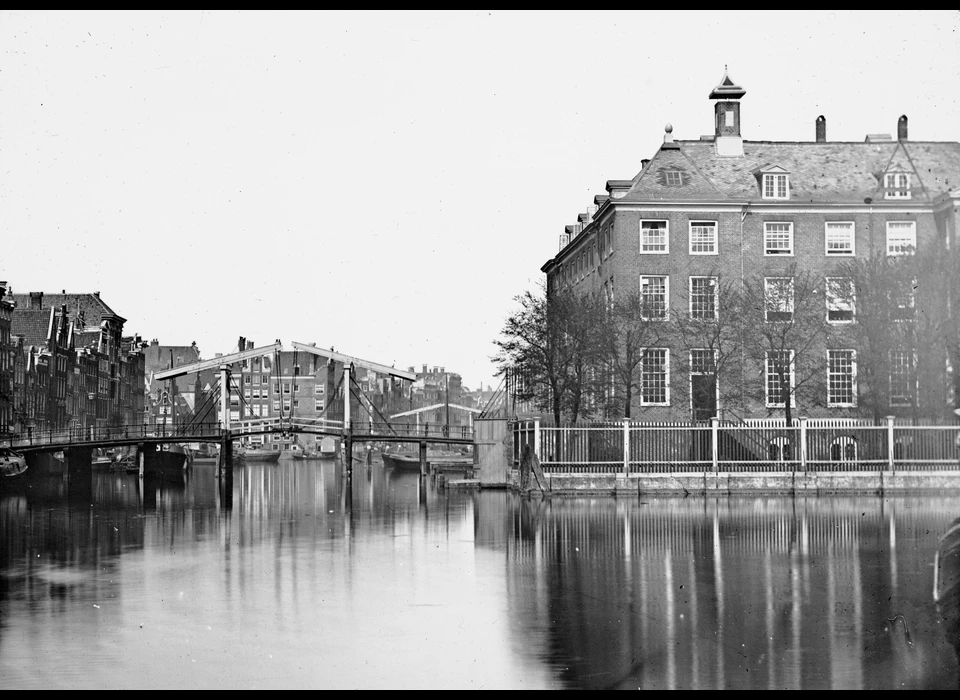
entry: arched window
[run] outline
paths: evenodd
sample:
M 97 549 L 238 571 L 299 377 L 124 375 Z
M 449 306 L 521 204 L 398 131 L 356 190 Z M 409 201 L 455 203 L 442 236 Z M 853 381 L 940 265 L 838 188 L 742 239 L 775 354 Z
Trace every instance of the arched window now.
M 839 436 L 831 442 L 830 453 L 831 461 L 838 462 L 852 462 L 857 460 L 857 442 L 855 438 L 851 436 Z
M 768 445 L 768 457 L 770 461 L 778 462 L 789 461 L 793 460 L 792 445 L 788 437 L 781 436 L 771 440 Z

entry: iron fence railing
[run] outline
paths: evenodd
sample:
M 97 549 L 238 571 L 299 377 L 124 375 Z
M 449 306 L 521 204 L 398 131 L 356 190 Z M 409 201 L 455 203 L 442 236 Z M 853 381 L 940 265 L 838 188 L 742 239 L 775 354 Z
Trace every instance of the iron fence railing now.
M 645 423 L 628 420 L 575 426 L 553 426 L 535 419 L 512 422 L 513 462 L 518 465 L 527 445 L 535 452 L 545 473 L 665 473 L 715 471 L 757 473 L 792 471 L 822 472 L 960 470 L 960 426 L 902 426 L 889 419 L 885 425 L 871 425 L 861 420 L 800 419 L 788 428 L 783 421 L 730 422 L 715 419 L 711 421 Z

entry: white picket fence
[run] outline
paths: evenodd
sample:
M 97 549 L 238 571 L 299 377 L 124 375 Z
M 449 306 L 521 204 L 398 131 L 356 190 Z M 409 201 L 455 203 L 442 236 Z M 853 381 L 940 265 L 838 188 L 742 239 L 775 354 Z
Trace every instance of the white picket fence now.
M 518 464 L 527 445 L 537 456 L 545 473 L 664 473 L 718 471 L 722 472 L 960 470 L 960 426 L 899 426 L 891 416 L 883 426 L 861 419 L 799 419 L 789 428 L 782 419 L 729 422 L 714 419 L 708 422 L 642 422 L 624 421 L 574 426 L 544 425 L 537 419 L 513 422 L 514 464 Z

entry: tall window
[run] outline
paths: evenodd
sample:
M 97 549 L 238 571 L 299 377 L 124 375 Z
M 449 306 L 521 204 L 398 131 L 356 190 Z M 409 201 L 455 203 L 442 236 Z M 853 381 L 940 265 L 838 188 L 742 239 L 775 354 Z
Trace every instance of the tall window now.
M 655 221 L 645 220 L 641 222 L 641 240 L 640 253 L 664 254 L 669 253 L 669 245 L 668 222 L 664 220 Z
M 793 224 L 789 222 L 765 222 L 764 227 L 764 255 L 768 256 L 781 255 L 794 255 L 793 242 Z
M 888 256 L 912 255 L 916 248 L 916 223 L 912 221 L 888 221 L 886 227 L 886 247 Z
M 787 199 L 789 196 L 788 175 L 784 174 L 763 174 L 763 199 Z
M 650 348 L 645 351 L 641 366 L 641 405 L 669 405 L 669 350 L 660 348 Z
M 827 222 L 825 232 L 825 253 L 829 256 L 851 256 L 855 254 L 854 241 L 854 236 L 855 230 L 853 222 Z
M 794 403 L 793 398 L 794 376 L 793 350 L 788 351 L 769 351 L 765 352 L 766 388 L 766 407 L 785 407 L 788 396 L 793 407 Z
M 794 284 L 792 278 L 777 278 L 769 277 L 764 279 L 765 318 L 767 322 L 787 322 L 793 320 L 794 302 Z
M 826 291 L 827 321 L 833 323 L 849 323 L 854 320 L 855 304 L 855 285 L 851 278 L 826 277 Z
M 828 391 L 827 402 L 829 407 L 851 407 L 856 406 L 856 355 L 854 350 L 828 350 Z
M 897 288 L 895 292 L 891 294 L 891 303 L 889 307 L 891 320 L 896 322 L 909 321 L 913 319 L 915 315 L 915 295 L 914 290 L 917 285 L 916 279 L 911 280 L 897 284 Z
M 910 183 L 910 173 L 899 172 L 901 173 L 886 173 L 884 177 L 885 199 L 907 199 L 911 198 Z
M 715 320 L 717 316 L 716 278 L 710 277 L 690 277 L 690 315 L 692 319 L 709 320 Z
M 889 394 L 891 406 L 912 406 L 916 397 L 916 382 L 914 376 L 914 360 L 913 353 L 905 350 L 897 349 L 889 351 L 890 371 L 890 390 Z
M 690 222 L 689 245 L 689 253 L 692 255 L 716 255 L 718 252 L 717 235 L 717 222 L 694 221 Z
M 642 276 L 640 279 L 642 303 L 642 317 L 646 320 L 668 320 L 668 296 L 669 278 L 665 276 Z

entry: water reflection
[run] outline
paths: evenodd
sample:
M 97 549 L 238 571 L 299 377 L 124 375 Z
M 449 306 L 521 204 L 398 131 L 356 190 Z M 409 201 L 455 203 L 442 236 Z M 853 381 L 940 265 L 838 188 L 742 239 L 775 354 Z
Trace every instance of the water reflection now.
M 601 498 L 521 503 L 511 543 L 511 577 L 518 579 L 509 600 L 519 618 L 532 621 L 530 635 L 551 635 L 548 657 L 566 660 L 559 672 L 576 687 L 707 688 L 855 688 L 956 687 L 957 668 L 928 592 L 937 534 L 957 511 L 957 498 L 804 498 L 651 499 L 641 503 Z
M 196 467 L 173 481 L 97 471 L 84 483 L 74 475 L 38 480 L 27 488 L 0 491 L 0 675 L 5 687 L 348 688 L 954 688 L 958 664 L 930 594 L 937 539 L 960 512 L 960 496 L 788 498 L 582 498 L 524 499 L 504 491 L 463 492 L 438 490 L 431 477 L 356 463 L 349 480 L 339 462 L 308 460 L 238 466 L 229 478 L 217 478 L 215 467 Z

